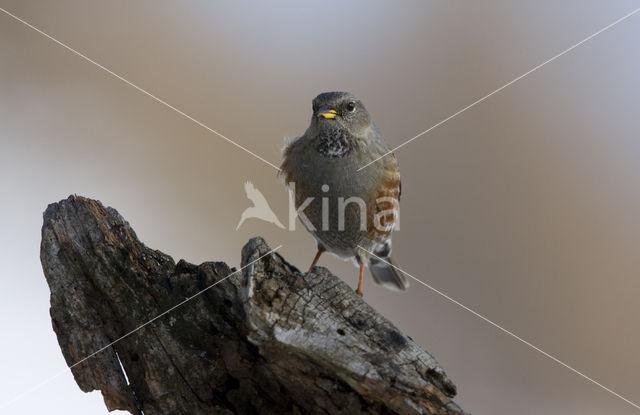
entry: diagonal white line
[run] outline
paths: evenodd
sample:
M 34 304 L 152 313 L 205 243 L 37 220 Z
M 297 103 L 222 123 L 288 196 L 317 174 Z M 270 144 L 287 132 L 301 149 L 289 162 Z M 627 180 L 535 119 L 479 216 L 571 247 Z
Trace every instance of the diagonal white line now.
M 479 99 L 446 118 L 429 128 L 425 130 L 370 162 L 359 168 L 357 171 L 360 171 L 365 168 L 383 158 L 391 154 L 395 151 L 424 135 L 462 113 L 487 99 L 528 75 L 569 52 L 600 34 L 632 16 L 640 11 L 640 7 L 611 23 L 584 39 L 561 52 L 552 57 L 502 86 L 485 96 Z
M 194 118 L 142 88 L 114 72 L 90 58 L 46 33 L 22 19 L 0 7 L 0 11 L 20 22 L 44 36 L 73 53 L 103 70 L 122 81 L 167 107 L 195 123 L 237 147 L 241 149 L 279 171 L 281 170 L 280 168 L 239 144 Z
M 26 391 L 19 394 L 1 406 L 0 409 L 5 409 L 17 401 L 23 398 L 27 395 L 41 388 L 66 372 L 98 354 L 134 333 L 181 306 L 213 287 L 226 280 L 230 277 L 246 268 L 282 247 L 284 245 L 280 245 L 263 255 L 217 281 L 165 311 L 148 321 L 127 333 L 110 343 L 50 377 Z
M 542 354 L 548 358 L 558 363 L 571 371 L 603 389 L 613 395 L 624 401 L 637 409 L 640 409 L 640 405 L 637 404 L 624 397 L 574 368 L 529 342 L 510 331 L 497 324 L 470 308 L 435 288 L 422 281 L 370 251 L 358 245 L 359 248 L 396 269 L 404 274 L 438 294 L 469 312 L 505 333 Z

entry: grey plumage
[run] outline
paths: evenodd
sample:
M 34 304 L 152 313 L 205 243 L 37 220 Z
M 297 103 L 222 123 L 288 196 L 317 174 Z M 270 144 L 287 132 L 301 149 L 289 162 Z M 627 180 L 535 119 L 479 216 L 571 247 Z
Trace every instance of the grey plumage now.
M 408 281 L 404 274 L 396 269 L 394 260 L 390 257 L 385 258 L 385 261 L 393 265 L 393 266 L 381 261 L 374 257 L 371 257 L 369 261 L 369 269 L 373 278 L 376 283 L 392 290 L 406 291 L 409 285 Z
M 391 237 L 397 218 L 396 203 L 392 209 L 383 209 L 378 201 L 382 197 L 397 201 L 400 193 L 400 178 L 397 161 L 392 153 L 362 170 L 358 169 L 390 151 L 390 147 L 382 134 L 373 122 L 367 110 L 359 99 L 347 92 L 330 92 L 318 95 L 313 101 L 313 112 L 310 125 L 304 134 L 287 144 L 283 153 L 282 173 L 287 183 L 295 183 L 295 206 L 300 207 L 307 198 L 314 198 L 303 212 L 310 222 L 303 224 L 316 240 L 320 252 L 325 250 L 343 258 L 353 258 L 358 263 L 368 265 L 376 282 L 390 288 L 405 290 L 408 286 L 407 280 L 392 267 L 372 257 L 367 251 L 374 252 L 382 258 L 390 258 Z M 353 196 L 364 203 L 365 222 L 361 222 L 363 208 L 357 201 L 343 205 L 344 217 L 340 217 L 340 198 L 344 202 Z M 379 220 L 384 226 L 376 227 L 373 218 L 387 211 L 394 213 Z M 323 198 L 327 201 L 328 212 L 323 207 Z M 345 224 L 342 230 L 340 224 Z

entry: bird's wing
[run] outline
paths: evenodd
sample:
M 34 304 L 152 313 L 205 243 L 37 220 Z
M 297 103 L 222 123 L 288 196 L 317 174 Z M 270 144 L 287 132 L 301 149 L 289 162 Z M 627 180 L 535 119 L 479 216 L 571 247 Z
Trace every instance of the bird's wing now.
M 269 206 L 263 194 L 250 182 L 245 182 L 245 191 L 249 199 L 253 202 L 255 206 Z
M 248 197 L 249 195 L 250 194 L 255 191 L 255 188 L 252 182 L 250 181 L 246 181 L 244 185 L 245 191 Z

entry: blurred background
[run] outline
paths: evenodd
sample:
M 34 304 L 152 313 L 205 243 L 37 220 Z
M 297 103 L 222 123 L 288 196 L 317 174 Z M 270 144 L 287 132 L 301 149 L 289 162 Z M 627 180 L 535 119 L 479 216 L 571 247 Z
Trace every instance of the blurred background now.
M 394 253 L 403 269 L 631 400 L 640 403 L 640 301 L 640 188 L 640 97 L 640 13 L 614 27 L 397 151 L 403 179 L 402 229 L 394 235 Z M 279 166 L 283 138 L 302 135 L 311 117 L 311 98 L 323 91 L 348 90 L 360 97 L 392 145 L 398 145 L 638 7 L 638 1 L 450 1 L 252 2 L 56 1 L 0 0 L 2 7 Z M 241 213 L 249 204 L 242 184 L 249 179 L 261 190 L 282 222 L 287 224 L 287 193 L 274 168 L 235 147 L 13 19 L 0 12 L 0 365 L 0 405 L 66 367 L 50 323 L 48 289 L 39 262 L 40 227 L 45 206 L 75 193 L 97 199 L 121 212 L 148 246 L 195 263 L 219 259 L 238 267 L 241 247 L 251 236 L 262 235 L 294 265 L 306 270 L 315 252 L 315 243 L 298 223 L 295 233 L 257 220 L 248 220 L 235 232 Z M 634 414 L 638 410 L 415 282 L 408 293 L 399 294 L 374 286 L 367 275 L 364 299 L 434 355 L 457 385 L 459 405 L 475 414 Z M 13 414 L 106 414 L 100 393 L 83 394 L 67 372 L 5 410 Z M 358 275 L 351 264 L 327 255 L 320 262 L 355 287 Z

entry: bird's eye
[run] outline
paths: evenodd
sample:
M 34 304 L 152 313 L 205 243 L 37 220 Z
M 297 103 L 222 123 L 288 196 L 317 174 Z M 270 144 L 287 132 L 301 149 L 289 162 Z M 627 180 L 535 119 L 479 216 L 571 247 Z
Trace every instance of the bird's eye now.
M 355 102 L 349 102 L 346 107 L 349 112 L 351 112 L 355 111 L 356 107 L 356 106 Z

